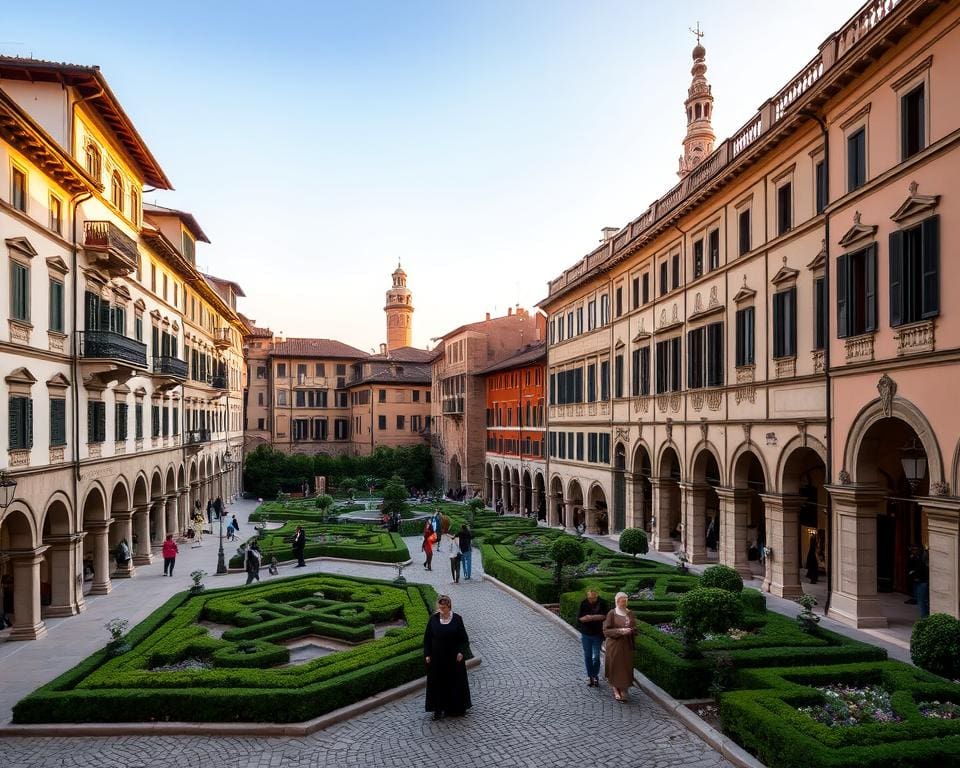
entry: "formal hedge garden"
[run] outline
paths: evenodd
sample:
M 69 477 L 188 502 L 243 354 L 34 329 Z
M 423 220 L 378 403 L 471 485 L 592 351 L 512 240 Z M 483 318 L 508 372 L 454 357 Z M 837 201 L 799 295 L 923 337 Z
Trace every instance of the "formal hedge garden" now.
M 405 562 L 411 558 L 408 549 L 401 535 L 359 525 L 349 524 L 325 524 L 294 519 L 284 523 L 281 528 L 271 530 L 261 529 L 258 536 L 250 539 L 258 541 L 264 566 L 274 557 L 280 562 L 293 560 L 292 542 L 297 526 L 302 524 L 306 537 L 304 553 L 305 558 L 322 557 L 331 557 L 389 563 Z M 242 568 L 246 542 L 229 561 L 229 568 Z
M 316 574 L 274 580 L 260 585 L 177 594 L 128 633 L 118 653 L 113 643 L 17 703 L 13 712 L 14 723 L 60 723 L 158 721 L 218 722 L 301 722 L 423 676 L 422 637 L 437 594 L 428 585 L 395 586 L 385 581 Z M 290 646 L 301 639 L 330 643 L 321 655 L 292 662 Z

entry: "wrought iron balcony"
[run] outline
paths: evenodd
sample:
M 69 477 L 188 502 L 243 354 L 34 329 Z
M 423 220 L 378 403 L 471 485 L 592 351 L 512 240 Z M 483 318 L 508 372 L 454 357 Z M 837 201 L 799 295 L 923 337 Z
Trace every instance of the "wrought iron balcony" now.
M 147 369 L 146 345 L 136 340 L 112 331 L 102 330 L 89 330 L 80 332 L 80 356 L 86 360 L 100 360 L 121 361 L 136 367 Z
M 84 250 L 97 267 L 112 277 L 130 274 L 136 270 L 139 259 L 136 241 L 127 235 L 110 221 L 95 221 L 84 222 Z
M 214 344 L 217 349 L 224 349 L 229 348 L 232 344 L 231 329 L 226 327 L 214 329 Z
M 224 390 L 228 389 L 228 381 L 227 376 L 223 375 L 216 375 L 211 377 L 210 384 L 213 388 L 218 389 Z
M 184 432 L 184 445 L 189 446 L 193 445 L 194 446 L 203 444 L 211 441 L 211 432 L 207 429 L 202 429 L 200 430 L 191 430 Z
M 188 373 L 188 369 L 187 362 L 178 358 L 169 356 L 155 356 L 153 359 L 153 373 L 181 380 L 186 380 Z

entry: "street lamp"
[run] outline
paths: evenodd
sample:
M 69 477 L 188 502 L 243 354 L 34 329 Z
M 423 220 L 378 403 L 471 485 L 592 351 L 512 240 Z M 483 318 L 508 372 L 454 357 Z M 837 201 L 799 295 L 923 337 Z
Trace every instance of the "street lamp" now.
M 218 515 L 219 521 L 219 541 L 218 560 L 216 574 L 221 575 L 227 573 L 223 544 L 223 518 L 225 515 L 225 508 L 222 504 Z M 232 455 L 228 449 L 223 456 L 221 479 L 221 493 L 220 497 L 222 501 L 222 474 L 231 470 L 233 465 Z
M 927 465 L 927 457 L 922 447 L 914 436 L 900 451 L 901 455 L 900 457 L 906 478 L 911 488 L 911 490 L 915 492 L 926 473 Z
M 5 509 L 11 505 L 15 497 L 15 493 L 17 485 L 17 480 L 12 477 L 6 470 L 0 470 L 0 508 Z

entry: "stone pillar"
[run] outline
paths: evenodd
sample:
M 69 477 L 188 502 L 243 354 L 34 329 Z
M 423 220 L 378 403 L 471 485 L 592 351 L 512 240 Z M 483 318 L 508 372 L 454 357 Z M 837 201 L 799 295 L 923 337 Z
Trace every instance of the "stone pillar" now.
M 42 610 L 45 617 L 62 617 L 75 615 L 85 608 L 82 591 L 78 590 L 76 576 L 85 532 L 45 537 L 44 541 L 49 547 L 45 555 L 49 565 L 51 584 L 51 604 Z
M 574 528 L 575 514 L 574 515 L 575 506 L 574 501 L 570 500 L 564 500 L 564 508 L 562 524 L 565 528 Z
M 152 500 L 150 504 L 150 517 L 152 533 L 151 542 L 152 548 L 157 549 L 161 548 L 166 534 L 166 514 L 165 510 L 166 504 L 162 497 L 157 499 Z
M 598 534 L 599 530 L 597 520 L 597 509 L 593 507 L 584 507 L 586 531 L 591 534 Z
M 41 638 L 48 632 L 41 617 L 40 594 L 40 568 L 44 553 L 48 547 L 44 545 L 34 549 L 8 551 L 13 572 L 14 585 L 13 608 L 13 626 L 8 640 L 33 640 Z
M 642 513 L 637 515 L 634 505 L 635 486 L 633 473 L 628 472 L 624 472 L 624 524 L 625 528 L 642 528 Z M 611 515 L 610 531 L 614 530 L 613 522 Z
M 134 513 L 134 524 L 137 542 L 134 548 L 134 554 L 133 561 L 134 565 L 150 565 L 153 561 L 153 557 L 151 549 L 150 532 L 150 505 L 146 504 L 135 508 Z
M 526 487 L 521 483 L 518 490 L 519 490 L 518 512 L 521 514 L 526 514 L 526 508 L 527 496 Z
M 188 513 L 188 520 L 192 519 L 193 512 L 196 507 L 196 503 L 200 500 L 200 485 L 198 481 L 193 481 L 190 485 L 190 497 Z
M 189 485 L 178 489 L 178 531 L 183 532 L 187 530 L 191 525 L 190 492 Z
M 552 527 L 558 526 L 559 522 L 558 506 L 561 502 L 561 498 L 553 494 L 548 494 L 547 520 L 547 524 Z
M 534 485 L 531 491 L 531 510 L 532 514 L 535 518 L 539 518 L 540 496 L 539 492 Z
M 670 500 L 673 481 L 659 478 L 651 478 L 653 523 L 652 528 L 653 548 L 658 551 L 673 552 L 675 548 L 670 536 Z
M 765 506 L 766 546 L 773 550 L 768 558 L 769 576 L 769 591 L 774 595 L 788 599 L 795 599 L 804 593 L 800 584 L 799 521 L 799 513 L 804 501 L 803 497 L 785 494 L 760 494 Z
M 684 549 L 691 564 L 703 564 L 708 562 L 706 543 L 706 514 L 705 510 L 707 485 L 688 482 L 682 482 L 678 484 L 681 492 L 681 504 L 683 528 L 682 540 Z
M 109 529 L 112 523 L 112 518 L 105 521 L 92 521 L 86 524 L 88 535 L 92 538 L 93 546 L 93 561 L 94 577 L 90 593 L 94 595 L 104 595 L 110 593 L 112 586 L 110 575 L 110 562 Z
M 747 532 L 751 495 L 752 491 L 745 489 L 737 489 L 719 487 L 715 489 L 719 499 L 721 535 L 719 547 L 719 556 L 720 562 L 736 570 L 745 578 L 752 578 L 752 572 L 749 565 Z
M 930 613 L 946 613 L 960 618 L 960 499 L 942 497 L 927 497 L 919 501 L 927 517 L 928 526 L 929 584 Z
M 829 616 L 849 625 L 860 628 L 880 628 L 888 626 L 877 595 L 877 575 L 876 522 L 878 514 L 885 504 L 886 491 L 878 486 L 868 485 L 830 485 L 825 488 L 830 493 L 833 506 L 835 523 L 830 544 L 831 555 L 828 567 L 832 569 L 832 589 Z M 768 520 L 768 539 L 770 529 Z
M 135 567 L 133 552 L 133 521 L 134 509 L 118 510 L 111 512 L 114 522 L 110 531 L 111 551 L 109 555 L 113 556 L 116 547 L 120 541 L 125 540 L 131 552 L 131 556 L 126 565 L 117 565 L 112 578 L 129 578 L 135 575 Z
M 164 502 L 166 526 L 166 533 L 173 533 L 176 539 L 177 534 L 182 530 L 178 527 L 177 512 L 177 497 L 175 493 L 171 493 L 164 497 Z

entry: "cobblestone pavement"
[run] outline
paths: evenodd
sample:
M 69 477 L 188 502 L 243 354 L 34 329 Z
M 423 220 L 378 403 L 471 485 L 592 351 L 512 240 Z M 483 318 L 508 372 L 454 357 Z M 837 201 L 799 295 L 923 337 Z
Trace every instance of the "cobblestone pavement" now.
M 579 643 L 550 620 L 530 610 L 488 582 L 480 581 L 479 552 L 474 554 L 474 580 L 451 584 L 445 551 L 435 555 L 433 572 L 424 572 L 416 538 L 407 541 L 415 561 L 405 574 L 411 580 L 426 580 L 453 597 L 454 610 L 463 615 L 475 651 L 483 663 L 469 676 L 474 706 L 465 718 L 433 722 L 423 710 L 423 693 L 399 700 L 305 738 L 170 737 L 58 738 L 5 738 L 0 741 L 0 764 L 25 768 L 144 768 L 158 766 L 237 768 L 279 768 L 309 766 L 449 766 L 453 768 L 510 768 L 597 765 L 607 761 L 622 766 L 712 768 L 731 765 L 639 691 L 633 690 L 628 704 L 618 704 L 605 684 L 598 690 L 585 687 Z M 384 577 L 393 574 L 382 567 L 323 562 L 323 571 Z

